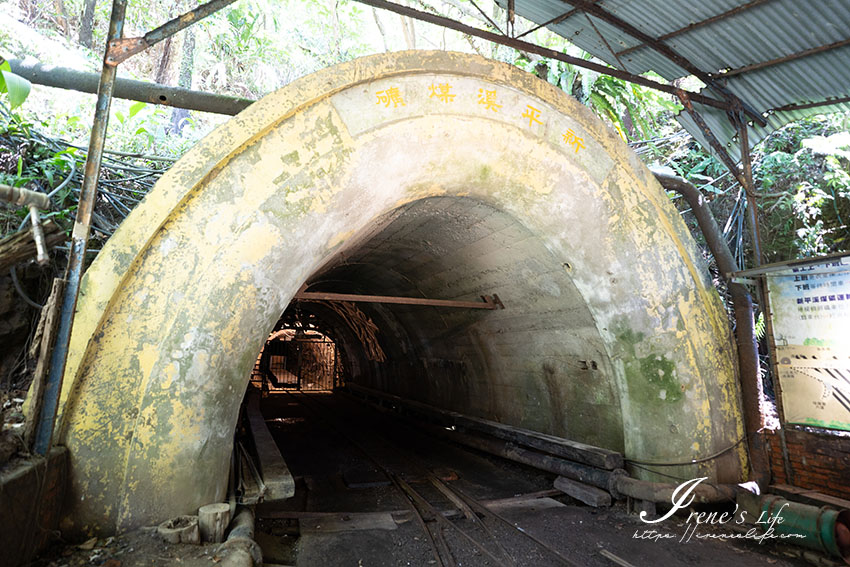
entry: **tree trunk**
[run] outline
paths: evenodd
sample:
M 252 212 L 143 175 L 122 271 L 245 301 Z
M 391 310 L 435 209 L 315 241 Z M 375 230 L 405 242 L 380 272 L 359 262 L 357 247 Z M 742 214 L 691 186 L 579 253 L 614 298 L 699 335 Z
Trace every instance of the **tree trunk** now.
M 97 0 L 85 0 L 84 5 L 84 10 L 80 21 L 79 42 L 84 46 L 90 49 L 93 49 L 93 32 L 95 5 Z
M 385 52 L 390 52 L 384 28 L 379 18 L 379 15 L 376 8 L 373 7 L 372 10 L 374 19 L 380 33 L 383 43 Z
M 415 32 L 413 21 L 411 19 L 401 15 L 398 15 L 401 21 L 404 38 L 406 43 L 407 49 L 412 50 L 416 49 Z
M 183 32 L 185 36 L 183 41 L 182 56 L 179 73 L 178 86 L 185 88 L 191 88 L 194 63 L 195 37 L 193 28 L 189 28 Z M 180 136 L 189 115 L 188 110 L 175 108 L 172 112 L 170 124 L 170 131 Z
M 56 16 L 57 22 L 61 29 L 65 37 L 69 37 L 70 33 L 67 13 L 65 5 L 64 0 L 54 0 L 54 8 L 56 12 Z
M 155 82 L 159 84 L 167 84 L 168 75 L 168 71 L 171 61 L 173 36 L 169 36 L 163 43 L 162 53 L 158 64 L 155 78 Z

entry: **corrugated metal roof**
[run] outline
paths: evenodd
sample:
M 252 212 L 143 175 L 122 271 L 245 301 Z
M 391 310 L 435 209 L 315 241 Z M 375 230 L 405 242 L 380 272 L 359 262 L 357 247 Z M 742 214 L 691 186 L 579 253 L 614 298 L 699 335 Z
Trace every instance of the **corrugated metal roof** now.
M 850 0 L 705 0 L 699 2 L 681 0 L 514 0 L 517 14 L 539 24 L 578 8 L 600 9 L 654 39 L 684 58 L 699 71 L 708 74 L 751 108 L 767 117 L 768 126 L 750 128 L 751 146 L 783 124 L 805 116 L 836 111 L 850 111 Z M 655 48 L 647 45 L 612 22 L 578 9 L 570 17 L 548 28 L 610 65 L 637 74 L 653 71 L 668 80 L 690 75 L 688 71 Z M 737 159 L 740 155 L 735 130 L 723 110 L 695 104 L 718 138 Z M 679 118 L 684 127 L 707 147 L 702 132 L 684 112 Z M 777 110 L 790 105 L 808 105 L 837 99 L 838 103 L 808 108 Z M 715 89 L 708 87 L 704 93 L 721 99 Z M 504 8 L 507 0 L 496 0 Z

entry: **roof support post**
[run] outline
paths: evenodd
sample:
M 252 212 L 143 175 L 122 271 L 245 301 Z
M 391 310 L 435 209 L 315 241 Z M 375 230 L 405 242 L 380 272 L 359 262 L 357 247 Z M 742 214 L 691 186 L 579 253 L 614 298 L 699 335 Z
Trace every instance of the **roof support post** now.
M 762 264 L 762 255 L 758 216 L 758 205 L 753 180 L 751 159 L 748 136 L 748 125 L 742 110 L 738 109 L 732 114 L 733 120 L 738 130 L 741 149 L 743 187 L 747 197 L 748 214 L 747 218 L 751 233 L 753 252 L 754 268 Z
M 117 68 L 108 64 L 105 57 L 98 89 L 98 94 L 78 207 L 70 245 L 70 253 L 65 275 L 66 284 L 62 296 L 62 304 L 55 345 L 50 356 L 50 368 L 43 395 L 43 404 L 34 442 L 34 452 L 40 455 L 47 455 L 52 445 L 54 426 L 66 363 L 74 317 L 94 207 L 97 195 L 97 188 Z M 122 38 L 127 0 L 113 0 L 107 43 Z

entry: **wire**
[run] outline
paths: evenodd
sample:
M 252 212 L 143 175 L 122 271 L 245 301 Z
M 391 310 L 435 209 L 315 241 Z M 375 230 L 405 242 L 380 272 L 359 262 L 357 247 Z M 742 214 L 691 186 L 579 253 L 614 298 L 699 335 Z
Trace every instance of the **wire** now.
M 63 182 L 51 191 L 48 194 L 48 198 L 51 198 L 68 184 L 76 173 L 76 161 L 75 159 L 71 161 L 71 171 Z
M 744 435 L 734 444 L 720 451 L 709 456 L 691 460 L 686 462 L 672 463 L 661 463 L 640 461 L 628 459 L 623 459 L 628 463 L 636 466 L 640 465 L 653 466 L 684 466 L 701 463 L 713 460 L 734 449 L 748 438 L 748 435 Z
M 20 285 L 19 281 L 17 277 L 15 265 L 10 268 L 10 273 L 15 290 L 24 301 L 33 308 L 41 310 L 43 306 L 35 302 L 28 297 Z

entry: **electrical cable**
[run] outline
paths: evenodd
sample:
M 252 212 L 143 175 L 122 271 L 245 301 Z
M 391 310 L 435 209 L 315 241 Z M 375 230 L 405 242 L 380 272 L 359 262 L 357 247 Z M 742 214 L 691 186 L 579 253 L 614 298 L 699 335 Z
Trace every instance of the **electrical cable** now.
M 734 444 L 718 452 L 708 456 L 684 462 L 674 463 L 662 463 L 641 461 L 629 459 L 624 459 L 625 462 L 633 465 L 658 466 L 685 466 L 707 462 L 713 460 L 734 449 L 749 437 L 745 435 Z
M 16 291 L 23 300 L 29 305 L 34 308 L 39 310 L 43 309 L 43 305 L 38 304 L 28 297 L 20 285 L 19 281 L 17 277 L 15 265 L 10 268 L 10 273 L 13 284 Z

